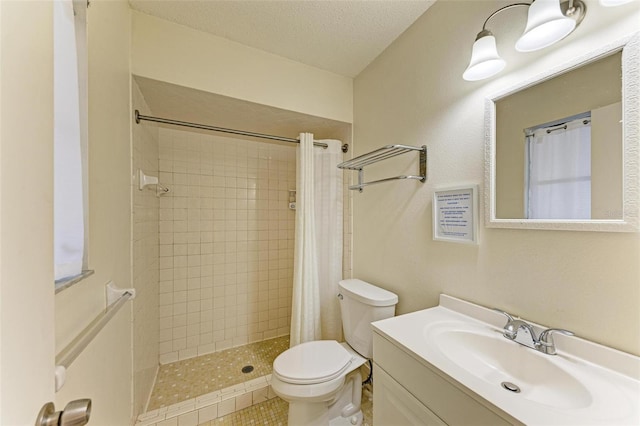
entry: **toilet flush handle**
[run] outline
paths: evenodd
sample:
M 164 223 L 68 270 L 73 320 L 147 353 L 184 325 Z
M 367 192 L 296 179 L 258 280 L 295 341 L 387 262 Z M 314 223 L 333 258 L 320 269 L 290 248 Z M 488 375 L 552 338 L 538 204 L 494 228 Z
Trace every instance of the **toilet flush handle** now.
M 340 293 L 338 293 L 337 296 L 338 299 L 343 300 L 343 295 Z

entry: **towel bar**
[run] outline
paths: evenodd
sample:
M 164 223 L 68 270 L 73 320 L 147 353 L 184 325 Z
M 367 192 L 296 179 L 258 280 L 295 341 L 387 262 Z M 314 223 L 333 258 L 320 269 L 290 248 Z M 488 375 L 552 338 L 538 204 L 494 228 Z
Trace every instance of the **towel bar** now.
M 358 184 L 349 186 L 350 190 L 358 189 L 361 193 L 364 187 L 393 180 L 400 180 L 405 179 L 418 180 L 421 182 L 425 182 L 427 178 L 427 149 L 426 145 L 418 147 L 397 144 L 395 145 L 388 145 L 339 164 L 338 168 L 358 171 Z M 403 175 L 376 180 L 367 182 L 363 182 L 364 178 L 364 167 L 378 162 L 384 160 L 413 151 L 419 151 L 419 175 Z

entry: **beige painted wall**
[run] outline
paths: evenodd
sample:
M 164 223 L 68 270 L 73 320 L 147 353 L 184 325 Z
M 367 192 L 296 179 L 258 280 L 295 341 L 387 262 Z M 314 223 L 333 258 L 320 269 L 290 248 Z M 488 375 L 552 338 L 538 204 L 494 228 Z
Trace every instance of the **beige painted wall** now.
M 159 151 L 159 127 L 132 125 L 132 131 L 132 254 L 133 284 L 136 290 L 136 297 L 133 302 L 133 412 L 134 416 L 144 412 L 155 381 L 158 368 L 159 316 L 158 308 L 159 298 L 158 286 L 159 276 L 159 201 L 154 186 L 139 190 L 138 170 L 142 170 L 146 175 L 159 177 L 158 159 Z M 153 115 L 137 85 L 132 79 L 132 109 L 136 109 L 145 115 Z
M 130 11 L 127 1 L 93 0 L 88 10 L 89 76 L 89 267 L 95 270 L 95 274 L 78 284 L 58 294 L 55 301 L 56 319 L 56 351 L 60 350 L 80 331 L 105 308 L 105 286 L 111 279 L 121 288 L 131 287 L 132 279 L 131 256 L 131 157 L 130 134 L 131 130 L 129 53 L 130 39 Z M 91 425 L 125 425 L 130 423 L 132 395 L 132 306 L 129 302 L 103 330 L 67 371 L 67 383 L 57 395 L 55 404 L 63 407 L 69 400 L 88 397 L 93 399 Z
M 611 219 L 610 215 L 605 217 L 599 214 L 611 209 L 619 211 L 618 219 L 622 219 L 622 167 L 621 102 L 621 53 L 617 53 L 503 98 L 496 102 L 496 218 L 524 218 L 525 136 L 523 130 L 592 110 L 592 131 L 591 135 L 592 157 L 592 219 Z M 612 120 L 612 126 L 602 121 L 604 116 L 594 111 L 615 103 L 619 108 L 617 118 Z M 602 189 L 612 204 L 602 206 Z M 617 173 L 618 181 L 611 186 L 606 186 Z M 617 146 L 613 146 L 617 134 L 619 138 Z
M 52 207 L 53 121 L 52 2 L 15 2 L 1 1 L 0 9 L 0 274 L 0 425 L 20 425 L 33 424 L 42 405 L 53 398 L 53 374 L 54 342 L 51 325 L 54 317 L 53 302 L 53 238 Z
M 508 65 L 503 74 L 493 79 L 479 82 L 465 82 L 461 76 L 468 63 L 472 44 L 486 17 L 504 3 L 479 1 L 467 2 L 440 0 L 364 71 L 354 82 L 354 143 L 357 155 L 393 142 L 429 146 L 428 181 L 424 184 L 412 181 L 398 181 L 366 188 L 362 194 L 354 193 L 354 276 L 385 287 L 399 295 L 398 314 L 436 306 L 441 292 L 492 307 L 497 307 L 542 324 L 570 329 L 578 335 L 640 355 L 640 234 L 493 229 L 480 225 L 478 246 L 433 241 L 431 203 L 434 189 L 466 183 L 483 184 L 484 152 L 484 98 L 636 30 L 640 18 L 639 3 L 608 9 L 600 7 L 596 1 L 588 1 L 588 14 L 576 33 L 552 48 L 529 54 L 516 53 L 511 47 L 517 38 L 516 32 L 509 30 L 508 24 L 525 18 L 525 11 L 513 10 L 496 17 L 492 28 Z M 372 168 L 369 178 L 413 172 L 417 169 L 417 159 L 407 157 Z
M 219 37 L 134 11 L 133 15 L 132 74 L 271 106 L 351 123 L 353 116 L 352 90 L 353 79 L 322 70 Z
M 622 176 L 622 163 L 623 153 L 622 144 L 616 142 L 623 140 L 621 121 L 622 105 L 618 102 L 592 111 L 592 158 L 591 169 L 592 177 L 592 209 L 591 213 L 592 218 L 615 219 L 622 219 L 622 203 L 623 199 Z

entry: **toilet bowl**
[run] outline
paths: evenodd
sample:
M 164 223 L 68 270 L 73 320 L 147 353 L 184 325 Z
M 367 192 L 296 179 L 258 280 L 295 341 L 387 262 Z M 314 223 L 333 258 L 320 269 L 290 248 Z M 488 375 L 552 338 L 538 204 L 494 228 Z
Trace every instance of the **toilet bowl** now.
M 372 339 L 371 322 L 394 316 L 397 295 L 357 279 L 339 281 L 339 297 L 346 343 L 339 343 L 334 340 L 321 340 L 302 343 L 289 349 L 278 356 L 274 361 L 271 382 L 272 389 L 276 394 L 289 403 L 289 426 L 362 425 L 361 397 L 362 393 L 362 377 L 359 369 L 372 355 Z
M 282 398 L 289 401 L 298 400 L 313 402 L 327 402 L 333 400 L 344 384 L 346 376 L 364 364 L 367 360 L 348 348 L 347 344 L 341 344 L 336 341 L 325 340 L 302 343 L 286 351 L 274 361 L 274 367 L 272 377 L 272 387 L 274 379 L 279 382 L 276 387 Z

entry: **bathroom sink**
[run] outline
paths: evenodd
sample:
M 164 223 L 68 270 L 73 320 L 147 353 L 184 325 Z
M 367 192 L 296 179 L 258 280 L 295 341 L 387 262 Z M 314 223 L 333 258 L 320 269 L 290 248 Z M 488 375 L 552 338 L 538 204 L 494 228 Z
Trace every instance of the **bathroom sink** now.
M 520 397 L 542 404 L 558 408 L 579 408 L 589 406 L 592 401 L 592 395 L 580 380 L 550 360 L 550 356 L 535 351 L 506 339 L 500 331 L 458 323 L 445 322 L 425 327 L 425 337 L 445 357 L 471 374 L 508 392 L 518 393 Z
M 640 358 L 577 337 L 557 336 L 554 343 L 558 350 L 557 355 L 550 355 L 522 345 L 503 336 L 504 316 L 487 308 L 441 294 L 440 306 L 372 323 L 375 333 L 395 345 L 427 368 L 465 392 L 478 395 L 481 402 L 497 409 L 525 424 L 566 425 L 639 425 L 640 419 Z M 545 328 L 533 324 L 536 333 Z M 376 358 L 374 345 L 374 363 Z

